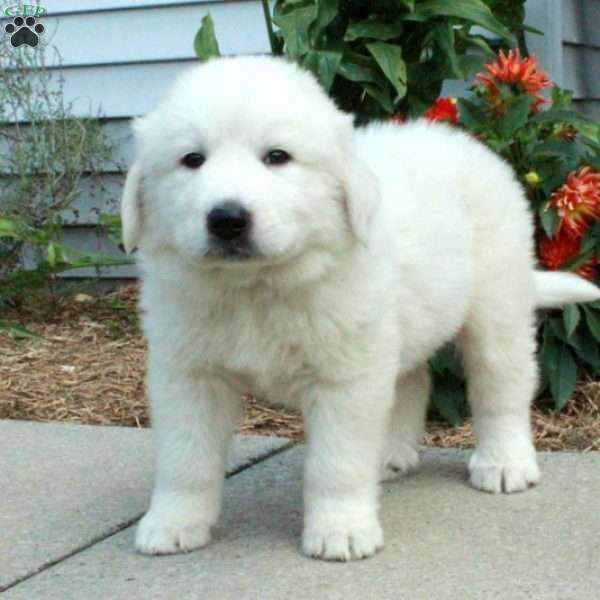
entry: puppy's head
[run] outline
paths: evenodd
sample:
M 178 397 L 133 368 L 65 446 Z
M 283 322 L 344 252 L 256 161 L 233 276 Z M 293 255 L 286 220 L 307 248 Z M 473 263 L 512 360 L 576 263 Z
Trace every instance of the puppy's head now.
M 265 57 L 219 58 L 194 67 L 182 76 L 158 108 L 134 124 L 137 154 L 127 178 L 122 201 L 123 238 L 127 250 L 139 245 L 145 254 L 173 252 L 186 260 L 211 268 L 281 263 L 309 253 L 341 253 L 356 241 L 366 242 L 369 220 L 377 200 L 377 187 L 373 177 L 352 153 L 352 118 L 337 109 L 310 74 L 280 59 Z

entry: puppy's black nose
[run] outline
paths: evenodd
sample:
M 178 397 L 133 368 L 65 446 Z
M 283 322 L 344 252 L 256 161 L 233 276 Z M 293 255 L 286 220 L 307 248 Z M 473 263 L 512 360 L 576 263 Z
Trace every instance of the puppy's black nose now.
M 227 241 L 232 240 L 246 233 L 250 227 L 251 221 L 251 215 L 242 205 L 234 201 L 227 201 L 217 205 L 211 209 L 207 216 L 207 228 L 210 233 L 219 238 Z

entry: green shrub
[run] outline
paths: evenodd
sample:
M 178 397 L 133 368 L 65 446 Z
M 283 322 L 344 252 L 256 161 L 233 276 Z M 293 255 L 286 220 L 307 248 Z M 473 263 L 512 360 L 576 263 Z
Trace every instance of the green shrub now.
M 71 269 L 129 264 L 128 259 L 116 259 L 96 253 L 79 251 L 62 242 L 63 211 L 71 207 L 81 188 L 82 176 L 97 181 L 103 164 L 110 163 L 114 154 L 113 144 L 108 140 L 100 120 L 96 116 L 74 117 L 72 106 L 64 100 L 62 79 L 46 69 L 43 53 L 29 48 L 15 49 L 6 45 L 0 52 L 0 192 L 0 307 L 33 290 L 51 285 L 57 274 Z M 28 253 L 36 267 L 29 269 L 23 268 L 23 253 Z
M 377 0 L 370 2 L 351 0 L 278 0 L 275 4 L 273 20 L 280 30 L 272 37 L 275 52 L 282 52 L 312 71 L 342 109 L 354 112 L 360 121 L 399 112 L 411 116 L 420 114 L 440 95 L 443 82 L 450 79 L 467 79 L 482 67 L 486 56 L 493 54 L 493 42 L 473 29 L 478 26 L 508 43 L 516 42 L 514 34 L 501 20 L 509 18 L 501 3 L 477 0 Z M 521 23 L 512 15 L 511 25 L 520 31 Z

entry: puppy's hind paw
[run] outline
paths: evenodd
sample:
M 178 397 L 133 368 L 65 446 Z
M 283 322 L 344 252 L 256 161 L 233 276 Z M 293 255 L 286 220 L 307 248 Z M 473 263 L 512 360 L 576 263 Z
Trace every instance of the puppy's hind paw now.
M 419 463 L 419 455 L 417 449 L 406 443 L 397 443 L 394 448 L 387 456 L 383 463 L 380 481 L 389 481 L 416 469 Z
M 135 542 L 136 549 L 142 554 L 153 555 L 173 554 L 187 552 L 206 545 L 210 541 L 211 535 L 209 526 L 202 522 L 191 522 L 177 521 L 154 514 L 150 511 L 142 519 L 137 528 Z

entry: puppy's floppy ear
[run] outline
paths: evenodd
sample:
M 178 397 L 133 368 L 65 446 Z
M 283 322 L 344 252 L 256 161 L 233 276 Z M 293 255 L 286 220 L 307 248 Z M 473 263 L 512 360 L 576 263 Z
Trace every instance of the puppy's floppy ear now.
M 131 166 L 127 175 L 122 195 L 121 210 L 122 234 L 123 244 L 126 252 L 129 253 L 136 247 L 139 242 L 141 233 L 140 194 L 141 168 L 138 161 Z
M 362 161 L 355 157 L 348 160 L 344 167 L 344 176 L 342 180 L 345 205 L 351 229 L 357 240 L 366 246 L 368 241 L 368 234 L 371 221 L 380 203 L 380 193 L 377 179 Z

